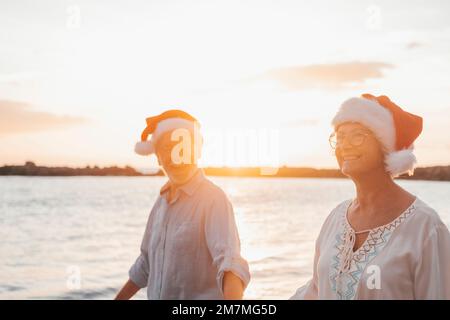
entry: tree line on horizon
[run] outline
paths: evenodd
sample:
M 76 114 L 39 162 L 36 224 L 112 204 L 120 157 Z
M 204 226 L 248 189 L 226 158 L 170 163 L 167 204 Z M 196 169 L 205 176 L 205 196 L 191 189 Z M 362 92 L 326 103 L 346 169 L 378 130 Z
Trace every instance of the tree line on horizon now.
M 0 168 L 0 175 L 39 176 L 164 176 L 163 170 L 145 174 L 130 166 L 121 167 L 115 166 L 101 168 L 97 166 L 87 166 L 82 168 L 37 166 L 34 162 L 28 161 L 23 165 L 6 165 Z M 254 177 L 286 177 L 321 178 L 346 178 L 339 169 L 320 169 L 305 167 L 291 167 L 283 166 L 274 171 L 274 174 L 268 175 L 261 174 L 261 168 L 255 167 L 229 168 L 231 167 L 209 167 L 203 168 L 206 175 L 213 176 Z M 450 165 L 448 166 L 439 166 L 416 168 L 413 176 L 409 176 L 405 175 L 400 177 L 401 179 L 418 180 L 450 181 Z

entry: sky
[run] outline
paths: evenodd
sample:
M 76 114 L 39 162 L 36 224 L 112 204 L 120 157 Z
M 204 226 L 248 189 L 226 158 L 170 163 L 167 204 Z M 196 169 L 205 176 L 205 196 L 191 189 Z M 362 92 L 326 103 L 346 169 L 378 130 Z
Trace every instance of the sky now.
M 145 118 L 173 108 L 183 109 L 199 119 L 205 142 L 202 165 L 280 165 L 331 168 L 338 166 L 327 143 L 331 130 L 330 121 L 341 103 L 348 98 L 367 92 L 377 95 L 385 94 L 403 108 L 424 118 L 424 131 L 415 144 L 419 166 L 450 165 L 450 1 L 265 1 L 170 1 L 83 1 L 79 0 L 49 1 L 2 0 L 0 7 L 0 165 L 19 165 L 29 161 L 48 166 L 129 165 L 139 168 L 156 167 L 156 158 L 138 156 L 132 151 L 145 125 Z

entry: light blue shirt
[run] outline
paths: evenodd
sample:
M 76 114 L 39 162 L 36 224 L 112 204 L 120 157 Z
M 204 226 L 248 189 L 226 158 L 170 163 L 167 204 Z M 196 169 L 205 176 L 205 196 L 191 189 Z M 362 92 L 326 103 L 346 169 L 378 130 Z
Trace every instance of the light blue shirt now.
M 141 253 L 129 271 L 130 279 L 141 288 L 147 287 L 147 293 L 148 299 L 223 299 L 222 284 L 224 272 L 231 271 L 241 279 L 246 287 L 250 280 L 250 276 L 248 264 L 240 255 L 240 241 L 236 225 L 232 206 L 224 192 L 205 177 L 203 172 L 200 168 L 190 181 L 179 189 L 169 204 L 167 197 L 170 186 L 169 181 L 161 190 L 160 195 L 150 213 L 141 246 Z

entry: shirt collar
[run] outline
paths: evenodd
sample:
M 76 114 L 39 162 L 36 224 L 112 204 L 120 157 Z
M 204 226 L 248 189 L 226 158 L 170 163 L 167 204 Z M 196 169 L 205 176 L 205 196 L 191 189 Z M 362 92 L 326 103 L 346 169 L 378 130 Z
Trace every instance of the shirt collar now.
M 202 169 L 198 168 L 197 170 L 189 181 L 183 185 L 179 187 L 179 190 L 183 191 L 185 193 L 189 196 L 192 196 L 197 189 L 205 178 L 205 177 L 204 173 Z M 171 184 L 170 180 L 161 188 L 160 193 L 160 195 L 162 195 L 169 191 Z

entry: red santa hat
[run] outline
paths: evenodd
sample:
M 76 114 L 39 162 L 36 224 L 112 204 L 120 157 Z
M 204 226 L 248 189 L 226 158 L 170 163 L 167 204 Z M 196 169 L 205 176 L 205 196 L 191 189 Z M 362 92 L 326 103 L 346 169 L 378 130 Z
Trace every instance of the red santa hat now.
M 340 124 L 347 122 L 357 122 L 365 126 L 373 132 L 384 148 L 385 154 L 385 165 L 386 171 L 390 173 L 393 178 L 404 173 L 413 174 L 416 161 L 416 157 L 413 153 L 414 147 L 413 143 L 422 131 L 423 121 L 421 117 L 407 112 L 394 103 L 386 96 L 380 96 L 376 97 L 370 94 L 363 94 L 362 97 L 356 97 L 348 99 L 343 103 L 332 121 L 332 125 L 337 129 Z
M 137 142 L 135 146 L 135 152 L 140 155 L 146 156 L 155 153 L 155 149 L 157 141 L 164 133 L 178 129 L 186 129 L 193 133 L 195 132 L 195 128 L 199 129 L 200 125 L 196 119 L 188 113 L 181 110 L 168 110 L 159 115 L 147 118 L 146 119 L 147 126 L 143 131 L 141 135 L 141 141 Z M 149 135 L 151 135 L 151 139 L 147 140 Z M 201 144 L 201 141 L 196 142 Z

